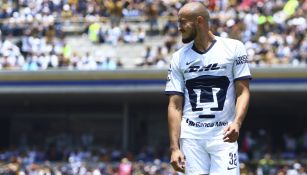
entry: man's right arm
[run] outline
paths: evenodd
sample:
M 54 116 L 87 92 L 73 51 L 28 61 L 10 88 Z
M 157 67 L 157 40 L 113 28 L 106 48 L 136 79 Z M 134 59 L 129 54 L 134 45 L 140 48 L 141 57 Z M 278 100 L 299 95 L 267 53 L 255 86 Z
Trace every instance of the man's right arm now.
M 169 99 L 168 112 L 168 122 L 169 130 L 170 144 L 170 148 L 171 152 L 173 150 L 179 149 L 179 142 L 180 130 L 180 126 L 182 114 L 183 97 L 179 95 L 170 95 Z
M 169 131 L 170 143 L 171 159 L 170 161 L 173 167 L 176 171 L 180 171 L 183 172 L 185 163 L 184 156 L 180 150 L 179 142 L 180 132 L 180 127 L 182 115 L 183 101 L 183 96 L 179 95 L 170 95 L 169 99 L 168 112 L 168 121 Z

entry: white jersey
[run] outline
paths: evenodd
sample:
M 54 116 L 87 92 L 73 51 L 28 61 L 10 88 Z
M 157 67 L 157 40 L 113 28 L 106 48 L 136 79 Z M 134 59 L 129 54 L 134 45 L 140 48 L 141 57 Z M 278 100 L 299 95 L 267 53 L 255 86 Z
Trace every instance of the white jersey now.
M 235 100 L 236 96 L 234 82 L 240 79 L 251 79 L 246 50 L 242 42 L 232 39 L 223 38 L 215 36 L 215 40 L 205 52 L 198 51 L 193 42 L 188 44 L 173 54 L 170 67 L 168 74 L 168 80 L 166 86 L 165 93 L 169 95 L 172 94 L 184 95 L 184 104 L 180 136 L 181 138 L 202 139 L 222 139 L 224 128 L 234 120 L 235 114 Z

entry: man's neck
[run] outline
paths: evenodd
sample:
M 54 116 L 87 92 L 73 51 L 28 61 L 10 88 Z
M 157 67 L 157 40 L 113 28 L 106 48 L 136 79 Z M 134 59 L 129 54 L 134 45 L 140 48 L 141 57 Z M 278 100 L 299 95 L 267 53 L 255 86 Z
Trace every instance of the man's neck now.
M 198 38 L 200 39 L 195 39 L 194 44 L 197 49 L 202 52 L 204 52 L 211 46 L 215 39 L 213 34 L 209 31 L 206 35 L 205 33 L 205 36 Z

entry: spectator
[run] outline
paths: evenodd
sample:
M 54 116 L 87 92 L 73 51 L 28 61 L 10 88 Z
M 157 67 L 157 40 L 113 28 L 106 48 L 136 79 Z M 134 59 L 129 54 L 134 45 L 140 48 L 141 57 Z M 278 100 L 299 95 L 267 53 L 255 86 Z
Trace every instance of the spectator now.
M 145 54 L 144 54 L 142 62 L 141 62 L 135 65 L 138 66 L 143 67 L 152 65 L 152 64 L 154 57 L 153 53 L 152 48 L 151 46 L 146 46 L 145 50 Z
M 157 4 L 153 1 L 154 2 L 150 2 L 145 6 L 147 7 L 146 10 L 147 19 L 150 27 L 149 33 L 150 31 L 150 35 L 154 35 L 157 31 L 158 25 L 157 21 L 158 15 L 158 9 Z
M 123 15 L 122 13 L 123 9 L 123 5 L 122 1 L 118 0 L 107 0 L 105 4 L 110 14 L 111 28 L 119 26 L 121 19 Z
M 114 46 L 116 46 L 121 38 L 122 38 L 122 31 L 120 27 L 116 26 L 111 28 L 108 31 L 108 37 L 107 42 L 113 45 Z
M 119 175 L 131 175 L 132 173 L 132 165 L 127 158 L 123 158 L 121 161 L 120 165 L 119 166 Z
M 276 174 L 274 167 L 275 162 L 274 161 L 273 159 L 272 161 L 272 155 L 270 153 L 266 153 L 264 156 L 264 158 L 260 159 L 258 165 L 259 165 L 258 170 L 257 169 L 258 174 L 265 175 L 271 175 Z
M 91 42 L 96 43 L 100 40 L 100 41 L 104 39 L 103 38 L 104 38 L 102 33 L 100 33 L 100 25 L 98 23 L 94 23 L 90 25 L 88 31 L 89 38 Z M 101 38 L 99 38 L 100 36 Z
M 116 62 L 109 57 L 108 56 L 105 60 L 105 62 L 104 60 L 100 66 L 101 69 L 106 70 L 113 70 L 117 68 L 117 66 Z
M 164 51 L 163 48 L 160 46 L 158 47 L 153 59 L 153 62 L 152 62 L 154 66 L 156 66 L 158 68 L 164 68 L 168 66 L 166 59 L 166 55 L 167 51 L 166 48 Z

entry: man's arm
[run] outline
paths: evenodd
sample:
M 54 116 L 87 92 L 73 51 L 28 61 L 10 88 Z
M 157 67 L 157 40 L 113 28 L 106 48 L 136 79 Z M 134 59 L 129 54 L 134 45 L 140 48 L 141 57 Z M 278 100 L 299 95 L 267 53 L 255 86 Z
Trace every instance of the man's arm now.
M 238 80 L 235 82 L 236 94 L 236 115 L 234 121 L 225 129 L 224 138 L 223 138 L 225 142 L 236 142 L 239 136 L 239 131 L 244 120 L 248 109 L 250 97 L 249 84 L 249 80 Z
M 250 80 L 239 80 L 235 83 L 236 91 L 236 95 L 237 99 L 236 106 L 236 116 L 234 122 L 235 123 L 237 123 L 240 128 L 245 118 L 246 114 L 248 110 L 249 102 L 250 98 L 249 81 Z
M 176 171 L 180 171 L 183 172 L 184 170 L 184 164 L 185 164 L 183 155 L 179 148 L 180 127 L 181 123 L 182 114 L 183 102 L 183 96 L 177 95 L 170 95 L 169 99 L 168 112 L 168 121 L 169 133 L 170 143 L 171 159 L 170 161 L 173 167 Z
M 182 114 L 183 97 L 178 95 L 172 95 L 169 97 L 168 114 L 168 124 L 169 128 L 170 146 L 170 151 L 179 149 L 179 142 L 180 130 L 180 126 Z

